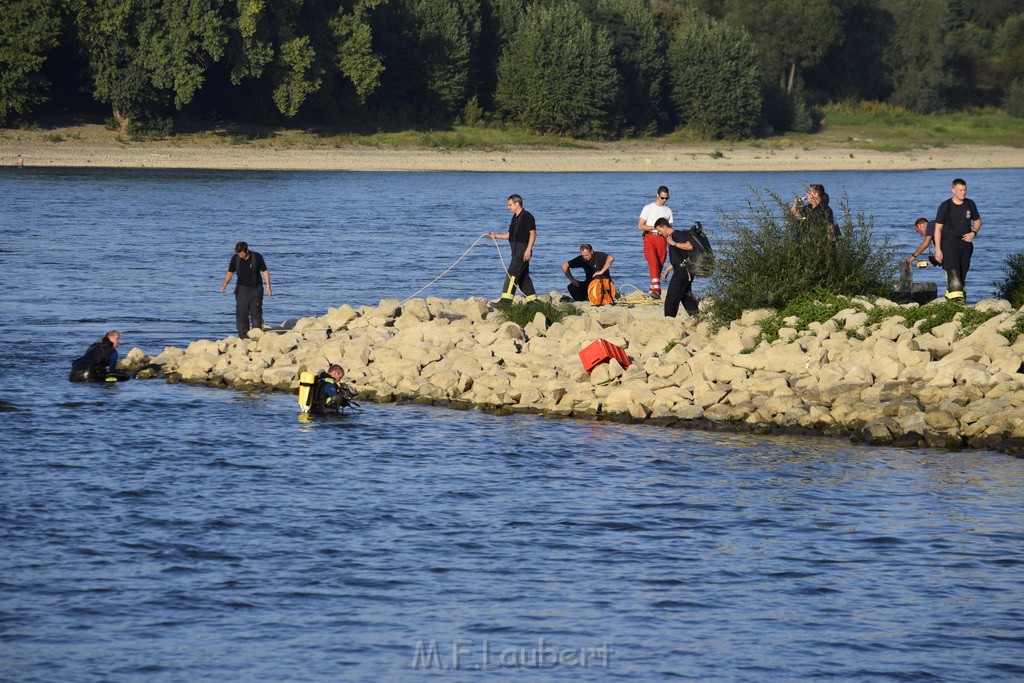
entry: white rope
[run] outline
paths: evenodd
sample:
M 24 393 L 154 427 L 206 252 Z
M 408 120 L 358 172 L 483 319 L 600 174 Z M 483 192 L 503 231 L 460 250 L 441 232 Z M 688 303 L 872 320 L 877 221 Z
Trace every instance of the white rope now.
M 487 233 L 482 233 L 461 256 L 440 274 L 420 289 L 402 301 L 403 305 L 427 289 L 438 281 L 453 269 L 462 260 L 468 255 L 481 239 L 487 236 Z M 503 255 L 496 239 L 492 237 L 493 242 L 503 266 L 503 270 L 508 274 L 507 266 L 504 261 Z
M 463 260 L 488 233 L 483 233 L 447 268 L 436 277 L 414 293 L 400 302 L 403 305 L 420 294 L 438 281 L 455 268 L 456 265 Z M 625 283 L 622 287 L 630 287 L 634 289 L 636 293 L 642 295 L 642 299 L 638 300 L 635 298 L 625 302 L 626 296 L 620 296 L 618 302 L 630 305 L 659 304 L 661 302 L 654 299 L 632 284 Z M 492 241 L 496 249 L 504 271 L 510 279 L 512 275 L 509 273 L 499 244 L 496 238 L 491 237 Z

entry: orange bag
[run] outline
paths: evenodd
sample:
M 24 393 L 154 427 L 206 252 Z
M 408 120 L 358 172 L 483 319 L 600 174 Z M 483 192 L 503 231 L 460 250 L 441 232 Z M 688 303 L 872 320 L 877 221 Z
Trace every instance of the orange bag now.
M 588 287 L 588 298 L 591 303 L 596 306 L 604 305 L 613 303 L 616 295 L 615 285 L 610 278 L 598 278 L 592 280 Z

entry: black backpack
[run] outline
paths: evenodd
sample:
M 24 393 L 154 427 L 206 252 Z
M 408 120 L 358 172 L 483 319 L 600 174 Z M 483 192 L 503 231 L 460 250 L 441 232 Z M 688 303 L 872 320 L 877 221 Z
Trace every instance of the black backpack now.
M 321 372 L 316 376 L 311 390 L 312 396 L 311 400 L 310 413 L 320 415 L 338 413 L 342 408 L 359 406 L 353 399 L 355 395 L 351 388 L 347 384 L 337 383 L 338 394 L 333 401 L 328 402 L 328 397 L 325 390 L 326 382 L 329 376 L 326 372 Z
M 325 373 L 321 372 L 315 377 L 311 392 L 312 396 L 311 398 L 310 413 L 315 414 L 324 414 L 328 412 L 336 412 L 336 407 L 329 407 L 327 404 L 327 397 L 325 389 Z
M 704 277 L 711 277 L 714 271 L 715 257 L 709 240 L 700 222 L 696 221 L 689 230 L 690 240 L 693 248 L 686 257 L 689 264 L 688 269 L 693 276 Z

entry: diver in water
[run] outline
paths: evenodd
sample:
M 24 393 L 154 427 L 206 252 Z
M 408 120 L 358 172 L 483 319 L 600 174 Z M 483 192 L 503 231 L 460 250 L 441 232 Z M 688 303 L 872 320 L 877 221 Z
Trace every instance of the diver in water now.
M 303 411 L 314 415 L 337 414 L 343 407 L 358 407 L 354 400 L 355 394 L 347 384 L 341 383 L 345 373 L 341 365 L 333 364 L 326 371 L 322 371 L 313 379 L 311 373 L 304 373 L 300 380 L 300 385 L 299 404 Z
M 344 377 L 344 370 L 340 365 L 332 364 L 327 371 L 320 374 L 320 378 L 323 383 L 323 387 L 324 399 L 323 404 L 324 412 L 336 412 L 339 408 L 349 406 L 349 397 L 350 391 L 347 385 L 341 384 Z
M 115 370 L 119 355 L 117 349 L 120 339 L 120 333 L 115 330 L 111 330 L 89 347 L 83 356 L 73 361 L 69 380 L 73 382 L 81 382 L 90 381 L 101 382 L 116 376 Z

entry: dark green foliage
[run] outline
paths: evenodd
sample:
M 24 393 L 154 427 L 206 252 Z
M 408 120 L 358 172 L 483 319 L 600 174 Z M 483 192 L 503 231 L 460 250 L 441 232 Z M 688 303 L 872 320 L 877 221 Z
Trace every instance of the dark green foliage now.
M 980 26 L 989 30 L 996 30 L 1014 15 L 1021 15 L 1020 0 L 985 0 L 981 2 L 973 2 L 969 12 L 972 21 Z
M 580 309 L 570 304 L 554 304 L 539 300 L 529 302 L 516 302 L 500 312 L 503 318 L 524 327 L 533 320 L 538 312 L 542 313 L 550 325 L 570 316 L 581 315 Z
M 348 36 L 339 8 L 336 15 L 327 0 L 291 0 L 287 2 L 257 3 L 236 0 L 237 32 L 232 32 L 229 53 L 232 65 L 231 82 L 238 86 L 248 79 L 261 80 L 260 96 L 272 102 L 278 114 L 288 118 L 296 117 L 308 98 L 318 93 L 339 57 L 334 41 L 337 33 Z
M 73 14 L 79 37 L 84 47 L 95 86 L 94 95 L 97 100 L 110 104 L 118 123 L 124 126 L 129 120 L 154 118 L 172 104 L 179 109 L 190 101 L 204 82 L 206 65 L 223 55 L 227 29 L 221 14 L 222 0 L 205 0 L 188 3 L 162 2 L 155 0 L 132 2 L 125 0 L 72 0 L 69 5 Z
M 373 10 L 387 0 L 357 0 L 349 13 L 342 6 L 330 24 L 336 41 L 336 55 L 335 62 L 339 70 L 352 84 L 360 104 L 365 104 L 366 100 L 378 88 L 384 68 L 381 56 L 373 50 L 373 31 L 369 23 Z
M 993 52 L 1001 82 L 1005 84 L 1024 83 L 1024 12 L 1010 16 L 994 35 L 993 42 Z
M 1001 331 L 1002 335 L 1007 338 L 1011 345 L 1016 343 L 1020 336 L 1024 334 L 1024 315 L 1018 315 L 1013 324 L 1010 328 Z
M 803 80 L 809 93 L 818 95 L 817 101 L 867 100 L 880 101 L 889 93 L 889 87 L 884 77 L 885 70 L 883 56 L 893 28 L 891 15 L 881 8 L 876 0 L 833 0 L 839 11 L 839 23 L 841 27 L 841 39 L 832 45 L 821 61 L 815 66 L 804 70 Z
M 744 138 L 752 134 L 760 113 L 760 77 L 754 45 L 747 33 L 701 13 L 693 12 L 679 29 L 669 48 L 670 75 L 672 86 L 672 98 L 681 122 L 710 137 L 719 138 Z
M 1011 83 L 1006 90 L 1002 106 L 1007 115 L 1018 118 L 1024 118 L 1024 80 L 1018 80 Z
M 916 113 L 931 113 L 939 110 L 943 104 L 939 95 L 943 80 L 943 39 L 945 32 L 944 11 L 945 7 L 944 0 L 882 0 L 881 5 L 892 15 L 892 37 L 885 51 L 885 60 L 892 89 L 888 102 Z
M 998 87 L 996 65 L 991 53 L 992 35 L 990 31 L 985 30 L 970 22 L 960 24 L 949 30 L 944 39 L 944 76 L 943 90 L 945 108 L 953 109 L 995 102 L 993 94 Z
M 383 75 L 381 91 L 376 99 L 383 109 L 408 115 L 417 120 L 450 122 L 458 117 L 479 87 L 476 72 L 481 25 L 479 0 L 393 0 L 383 10 L 376 23 L 380 48 L 388 68 Z
M 169 93 L 178 109 L 190 102 L 205 80 L 206 63 L 221 58 L 226 42 L 226 28 L 221 13 L 223 0 L 194 0 L 190 2 L 161 2 L 141 18 L 139 40 L 142 47 L 145 66 L 151 71 L 153 87 Z
M 655 20 L 649 0 L 584 0 L 581 5 L 593 23 L 607 31 L 612 41 L 612 53 L 621 88 L 610 108 L 609 130 L 617 134 L 653 133 L 667 119 L 666 64 L 665 54 L 666 42 Z
M 761 66 L 767 83 L 779 85 L 788 92 L 793 92 L 797 78 L 803 70 L 815 66 L 842 37 L 839 11 L 831 0 L 726 0 L 725 5 L 726 17 L 733 25 L 743 27 L 752 35 L 760 57 Z
M 480 8 L 478 0 L 463 0 L 456 2 L 449 0 L 418 0 L 415 4 L 420 27 L 417 38 L 420 46 L 421 63 L 425 76 L 425 86 L 433 108 L 443 117 L 450 120 L 461 113 L 469 99 L 476 91 L 477 83 L 474 73 L 475 58 L 480 34 Z
M 819 119 L 808 100 L 805 92 L 801 83 L 799 83 L 791 95 L 792 112 L 793 116 L 789 130 L 802 133 L 810 133 L 817 127 Z
M 756 190 L 748 201 L 748 211 L 739 217 L 722 213 L 722 224 L 730 234 L 730 239 L 719 245 L 715 273 L 711 280 L 711 289 L 714 293 L 712 309 L 716 321 L 723 323 L 739 318 L 745 310 L 764 308 L 782 309 L 790 302 L 818 288 L 846 296 L 891 294 L 897 282 L 895 250 L 886 237 L 879 244 L 872 233 L 873 221 L 860 213 L 853 214 L 846 199 L 842 200 L 836 218 L 843 235 L 837 237 L 830 234 L 828 227 L 792 217 L 788 206 L 779 196 L 767 191 L 767 200 Z
M 789 131 L 805 133 L 812 132 L 818 125 L 820 118 L 808 101 L 802 85 L 799 83 L 792 93 L 787 93 L 781 88 L 773 89 L 766 98 L 762 113 L 763 122 L 776 131 Z
M 619 88 L 619 79 L 613 66 L 611 40 L 604 29 L 592 25 L 574 1 L 556 0 L 550 4 L 535 5 L 528 8 L 499 61 L 496 100 L 500 109 L 508 119 L 522 123 L 537 132 L 581 137 L 606 135 L 609 131 L 608 115 Z
M 169 117 L 154 117 L 146 120 L 130 120 L 125 127 L 125 132 L 131 140 L 136 141 L 160 139 L 168 137 L 173 133 L 173 120 Z
M 119 128 L 182 113 L 188 119 L 222 121 L 226 118 L 275 125 L 299 118 L 305 125 L 340 125 L 354 129 L 486 122 L 502 117 L 546 133 L 592 137 L 648 135 L 678 124 L 709 137 L 741 137 L 752 133 L 749 112 L 765 96 L 764 121 L 774 130 L 812 131 L 818 104 L 866 98 L 921 114 L 1000 104 L 1012 116 L 1024 116 L 1024 17 L 1019 0 L 563 0 L 8 0 L 0 12 L 0 124 L 48 106 L 71 114 L 91 112 L 95 103 L 109 104 Z M 760 73 L 760 94 L 747 86 L 753 71 Z
M 54 0 L 8 0 L 0 12 L 0 124 L 6 123 L 13 115 L 27 113 L 36 105 L 46 100 L 48 84 L 41 74 L 49 50 L 55 46 L 60 29 L 60 21 Z
M 788 324 L 783 321 L 794 316 L 799 319 L 790 326 L 799 331 L 806 330 L 812 322 L 824 323 L 844 309 L 853 308 L 863 309 L 862 305 L 852 302 L 850 298 L 837 296 L 832 292 L 820 287 L 798 295 L 787 303 L 783 308 L 773 315 L 763 319 L 758 323 L 762 331 L 756 343 L 763 341 L 771 343 L 779 338 L 779 331 Z
M 272 73 L 275 84 L 272 95 L 273 100 L 279 111 L 287 117 L 295 117 L 308 96 L 316 92 L 322 84 L 322 71 L 317 62 L 317 56 L 308 36 L 300 36 L 286 41 L 279 46 Z
M 1006 257 L 1003 269 L 1004 279 L 996 284 L 997 296 L 1008 301 L 1014 308 L 1019 309 L 1024 305 L 1024 252 L 1017 252 Z

